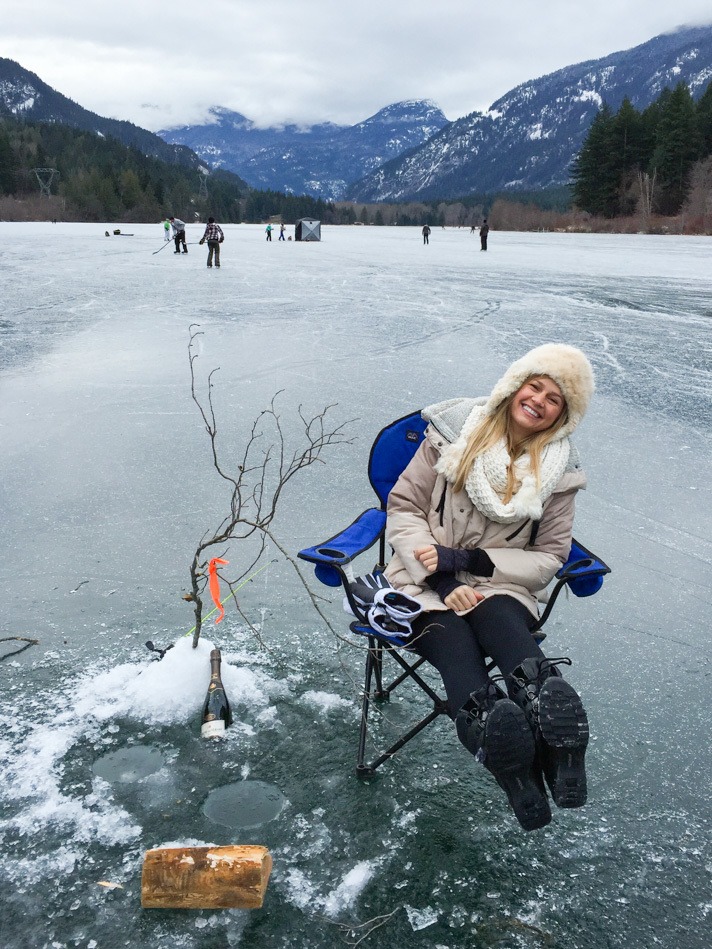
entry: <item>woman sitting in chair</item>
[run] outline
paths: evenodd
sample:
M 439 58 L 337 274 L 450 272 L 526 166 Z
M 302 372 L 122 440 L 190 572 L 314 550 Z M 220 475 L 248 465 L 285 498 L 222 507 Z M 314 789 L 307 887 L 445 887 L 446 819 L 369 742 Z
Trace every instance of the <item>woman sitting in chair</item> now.
M 558 666 L 569 659 L 547 660 L 531 632 L 538 620 L 537 597 L 565 562 L 571 547 L 575 494 L 587 481 L 569 437 L 585 413 L 594 390 L 592 366 L 580 350 L 560 343 L 539 346 L 511 365 L 487 398 L 451 400 L 428 407 L 422 414 L 429 423 L 424 441 L 390 493 L 386 536 L 395 553 L 385 573 L 393 587 L 416 598 L 425 611 L 413 623 L 414 649 L 440 672 L 460 742 L 481 760 L 503 789 L 522 827 L 529 831 L 546 825 L 552 820 L 544 778 L 558 807 L 579 807 L 586 802 L 585 752 L 588 739 L 588 720 L 578 693 L 562 678 Z M 507 692 L 487 675 L 486 656 L 495 662 Z

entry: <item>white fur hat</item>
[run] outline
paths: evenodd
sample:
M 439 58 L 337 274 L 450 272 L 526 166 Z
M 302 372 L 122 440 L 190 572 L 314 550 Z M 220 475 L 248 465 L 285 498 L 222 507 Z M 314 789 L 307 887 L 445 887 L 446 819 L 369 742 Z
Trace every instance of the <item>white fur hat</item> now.
M 584 416 L 595 388 L 593 370 L 587 357 L 580 349 L 566 344 L 545 344 L 535 348 L 513 363 L 495 385 L 484 407 L 486 416 L 492 414 L 505 399 L 520 388 L 527 378 L 537 375 L 544 375 L 554 380 L 559 386 L 566 401 L 569 417 L 567 423 L 557 435 L 561 437 L 571 434 Z

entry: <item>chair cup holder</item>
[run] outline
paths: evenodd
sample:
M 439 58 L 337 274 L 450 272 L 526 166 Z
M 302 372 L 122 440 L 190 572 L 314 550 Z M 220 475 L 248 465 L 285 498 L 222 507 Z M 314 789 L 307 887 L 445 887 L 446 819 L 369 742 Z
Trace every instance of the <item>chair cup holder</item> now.
M 319 554 L 323 556 L 328 557 L 335 559 L 342 559 L 347 556 L 344 552 L 333 548 L 325 547 L 319 547 L 315 549 Z

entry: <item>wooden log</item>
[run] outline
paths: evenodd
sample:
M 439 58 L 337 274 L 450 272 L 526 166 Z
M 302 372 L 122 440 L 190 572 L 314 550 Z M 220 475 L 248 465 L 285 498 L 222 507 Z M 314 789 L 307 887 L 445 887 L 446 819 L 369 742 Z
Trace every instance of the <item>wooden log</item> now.
M 272 858 L 266 847 L 253 845 L 232 845 L 209 847 L 159 848 L 146 851 L 142 874 L 142 907 L 147 908 L 186 909 L 213 909 L 228 908 L 253 909 L 262 907 L 272 865 Z

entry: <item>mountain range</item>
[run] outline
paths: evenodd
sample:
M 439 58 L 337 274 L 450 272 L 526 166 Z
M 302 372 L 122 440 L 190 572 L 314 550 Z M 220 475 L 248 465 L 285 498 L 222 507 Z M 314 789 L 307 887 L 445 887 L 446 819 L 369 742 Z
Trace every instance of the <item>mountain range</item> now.
M 434 103 L 418 101 L 393 104 L 353 128 L 328 125 L 257 130 L 245 116 L 215 108 L 208 124 L 160 132 L 168 141 L 190 145 L 211 166 L 230 168 L 255 187 L 365 202 L 454 199 L 468 194 L 535 190 L 568 184 L 572 161 L 580 150 L 594 116 L 605 101 L 615 111 L 626 96 L 639 111 L 655 100 L 663 89 L 684 81 L 698 97 L 712 79 L 712 26 L 681 28 L 654 38 L 634 48 L 568 67 L 515 87 L 484 112 L 475 112 L 450 123 Z
M 372 202 L 449 199 L 477 192 L 481 194 L 510 190 L 535 190 L 568 183 L 572 159 L 578 154 L 594 117 L 603 102 L 616 111 L 625 97 L 640 111 L 656 99 L 664 88 L 684 81 L 697 98 L 712 80 L 712 26 L 683 29 L 656 37 L 633 49 L 568 67 L 516 87 L 492 105 L 486 113 L 475 112 L 446 126 L 419 148 L 388 163 L 348 188 L 344 196 L 352 200 Z
M 449 122 L 435 103 L 425 100 L 410 100 L 389 105 L 371 117 L 353 126 L 340 126 L 329 123 L 305 127 L 290 125 L 278 128 L 259 129 L 242 114 L 217 107 L 210 110 L 210 122 L 197 126 L 187 126 L 159 132 L 168 142 L 187 145 L 212 167 L 226 168 L 236 172 L 253 187 L 338 200 L 343 197 L 348 185 L 406 151 L 423 144 Z
M 304 127 L 292 125 L 261 129 L 242 114 L 215 106 L 204 124 L 171 129 L 154 134 L 125 121 L 103 118 L 79 106 L 12 60 L 0 58 L 0 113 L 31 121 L 60 123 L 114 137 L 148 155 L 204 173 L 214 170 L 234 173 L 254 188 L 339 200 L 343 199 L 369 203 L 456 199 L 466 195 L 539 190 L 568 183 L 571 163 L 580 150 L 594 116 L 605 101 L 615 111 L 626 96 L 639 111 L 657 99 L 663 89 L 684 81 L 697 98 L 712 80 L 712 25 L 687 27 L 655 37 L 635 48 L 565 68 L 515 87 L 484 112 L 474 112 L 451 123 L 432 100 L 412 100 L 391 104 L 353 127 L 325 123 Z
M 4 113 L 17 118 L 35 122 L 57 123 L 93 132 L 99 135 L 110 136 L 129 146 L 135 147 L 144 154 L 188 169 L 208 171 L 208 166 L 186 145 L 169 143 L 157 135 L 125 121 L 104 118 L 82 107 L 69 98 L 56 91 L 36 75 L 10 59 L 0 58 L 0 119 Z

